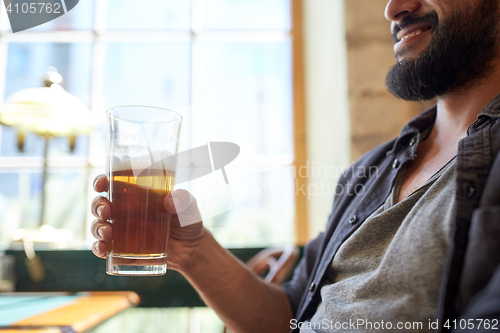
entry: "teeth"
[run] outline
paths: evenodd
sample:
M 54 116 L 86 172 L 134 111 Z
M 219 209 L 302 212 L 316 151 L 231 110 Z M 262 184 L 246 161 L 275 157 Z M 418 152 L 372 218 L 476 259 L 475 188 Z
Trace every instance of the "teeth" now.
M 418 35 L 422 33 L 422 30 L 421 29 L 417 29 L 417 30 L 411 32 L 403 36 L 401 39 L 402 40 L 406 39 L 413 36 Z

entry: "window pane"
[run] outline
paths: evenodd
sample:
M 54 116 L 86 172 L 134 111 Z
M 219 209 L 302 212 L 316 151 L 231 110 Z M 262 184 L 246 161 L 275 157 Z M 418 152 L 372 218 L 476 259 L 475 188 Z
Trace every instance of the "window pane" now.
M 267 168 L 251 168 L 247 169 L 248 193 L 244 201 L 227 212 L 204 222 L 220 243 L 227 247 L 262 247 L 283 245 L 294 242 L 294 213 L 295 195 L 292 167 L 269 167 Z
M 21 156 L 43 156 L 44 142 L 43 138 L 33 133 L 30 133 L 24 137 L 24 147 L 23 151 L 18 151 L 18 134 L 15 128 L 1 126 L 0 131 L 1 135 L 0 148 L 0 156 L 4 157 Z M 70 151 L 69 138 L 60 137 L 50 138 L 48 152 L 49 159 L 52 156 L 87 156 L 88 137 L 84 136 L 77 137 L 74 151 Z
M 38 26 L 29 29 L 29 31 L 39 31 L 62 30 L 92 30 L 94 22 L 93 18 L 94 14 L 94 0 L 81 0 L 75 7 L 65 14 L 53 20 Z M 36 7 L 40 9 L 39 5 Z M 60 10 L 63 12 L 63 9 Z
M 38 169 L 22 169 L 17 172 L 0 172 L 0 219 L 0 242 L 9 243 L 13 231 L 20 228 L 36 228 L 40 220 L 42 185 L 42 171 Z M 49 170 L 46 186 L 45 223 L 56 228 L 70 230 L 73 234 L 74 239 L 83 239 L 84 235 L 85 203 L 85 190 L 87 173 L 85 169 L 57 169 Z
M 107 28 L 111 30 L 161 30 L 165 29 L 182 30 L 186 30 L 190 29 L 190 5 L 191 1 L 181 0 L 183 1 L 173 0 L 146 0 L 142 1 L 126 0 L 108 0 L 107 19 Z
M 245 30 L 249 29 L 256 30 L 290 30 L 290 0 L 203 0 L 203 29 L 218 30 L 224 29 L 231 30 Z
M 83 240 L 86 232 L 85 219 L 85 214 L 90 209 L 86 205 L 86 194 L 88 171 L 84 168 L 70 168 L 66 169 L 60 168 L 50 170 L 50 168 L 46 184 L 46 199 L 44 219 L 45 223 L 59 229 L 66 229 L 71 231 L 75 240 Z
M 0 224 L 0 242 L 5 245 L 1 247 L 4 248 L 10 243 L 12 231 L 22 227 L 22 225 L 36 225 L 36 218 L 39 214 L 38 207 L 33 207 L 29 204 L 32 200 L 31 181 L 23 174 L 15 172 L 2 172 L 0 175 L 0 200 Z
M 63 77 L 64 81 L 62 85 L 68 92 L 74 95 L 87 105 L 89 104 L 90 77 L 91 69 L 92 43 L 23 43 L 10 43 L 8 47 L 7 70 L 5 96 L 8 97 L 9 95 L 22 89 L 39 87 L 43 86 L 43 81 L 47 70 L 49 66 L 54 66 Z
M 189 43 L 108 43 L 106 47 L 104 94 L 106 108 L 122 105 L 137 104 L 163 107 L 169 109 L 187 106 L 189 102 L 190 89 L 190 47 Z
M 10 43 L 8 47 L 7 69 L 6 73 L 5 92 L 6 98 L 22 89 L 42 87 L 48 66 L 55 66 L 64 79 L 62 86 L 70 93 L 77 97 L 88 106 L 89 104 L 92 43 L 26 43 Z M 27 135 L 25 142 L 25 153 L 20 153 L 17 149 L 17 132 L 11 128 L 1 127 L 0 156 L 42 156 L 43 140 L 35 135 Z M 85 156 L 87 151 L 87 140 L 84 136 L 77 139 L 76 148 L 72 154 L 65 138 L 51 139 L 49 153 L 59 156 L 71 154 L 75 156 Z
M 291 66 L 290 42 L 242 43 L 207 43 L 203 45 L 203 58 L 202 106 L 203 129 L 193 129 L 202 131 L 207 139 L 211 141 L 228 141 L 238 143 L 242 148 L 242 153 L 250 155 L 293 155 L 292 117 Z

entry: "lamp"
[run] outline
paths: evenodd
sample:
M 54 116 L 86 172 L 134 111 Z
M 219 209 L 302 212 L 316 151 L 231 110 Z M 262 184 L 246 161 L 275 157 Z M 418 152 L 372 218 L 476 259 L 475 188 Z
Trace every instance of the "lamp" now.
M 43 154 L 43 172 L 42 181 L 41 212 L 37 230 L 17 230 L 13 235 L 13 241 L 26 241 L 27 237 L 31 241 L 52 243 L 57 233 L 64 239 L 72 236 L 70 230 L 58 230 L 50 227 L 52 237 L 47 233 L 48 227 L 44 222 L 45 200 L 46 195 L 45 188 L 47 177 L 47 161 L 49 140 L 53 137 L 68 137 L 71 152 L 75 147 L 76 136 L 89 134 L 94 129 L 94 123 L 90 111 L 81 101 L 61 88 L 62 77 L 54 67 L 49 67 L 45 81 L 45 87 L 21 90 L 10 96 L 0 108 L 0 124 L 15 128 L 18 136 L 18 148 L 23 152 L 25 136 L 29 133 L 35 133 L 44 139 Z

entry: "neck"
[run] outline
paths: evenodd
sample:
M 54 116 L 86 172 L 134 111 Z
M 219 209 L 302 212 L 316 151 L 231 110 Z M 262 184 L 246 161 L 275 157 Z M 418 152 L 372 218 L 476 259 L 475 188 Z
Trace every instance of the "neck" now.
M 464 91 L 451 93 L 437 97 L 437 116 L 434 128 L 436 136 L 445 139 L 446 141 L 453 140 L 456 142 L 467 135 L 467 129 L 477 118 L 477 116 L 486 105 L 495 97 L 500 93 L 500 62 L 488 77 L 484 78 L 473 86 Z

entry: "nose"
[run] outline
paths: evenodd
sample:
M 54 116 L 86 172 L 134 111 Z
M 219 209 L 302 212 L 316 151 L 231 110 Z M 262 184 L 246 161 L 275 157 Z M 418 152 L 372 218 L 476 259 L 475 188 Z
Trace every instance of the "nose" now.
M 394 22 L 398 21 L 403 17 L 407 15 L 412 14 L 416 12 L 420 9 L 422 5 L 421 0 L 389 0 L 386 6 L 385 11 L 385 16 L 387 20 Z

